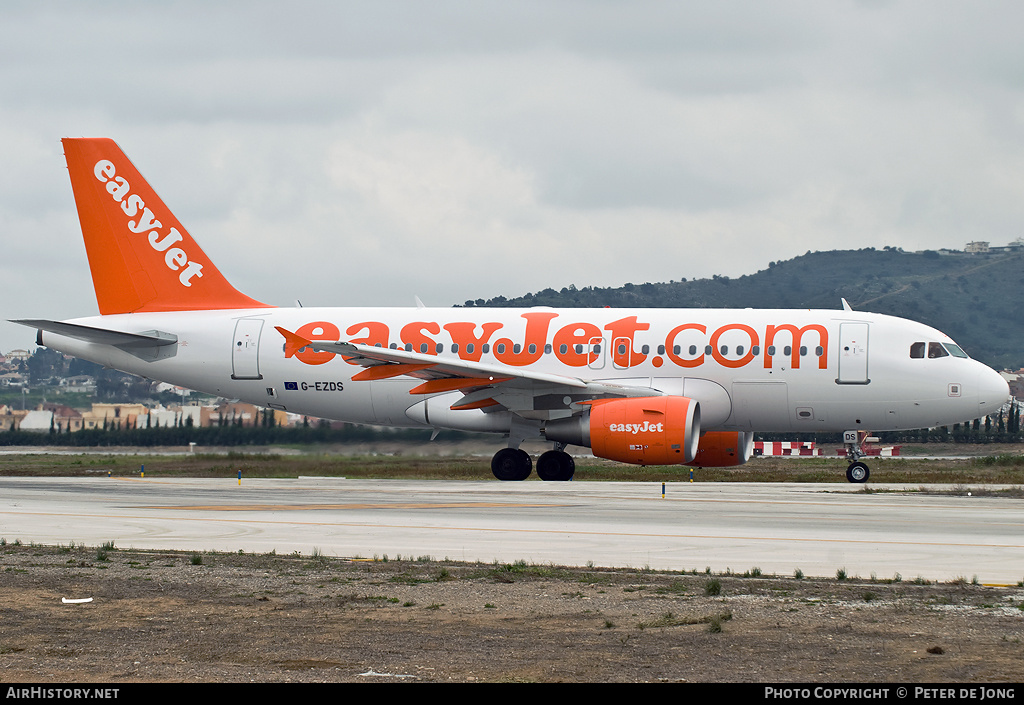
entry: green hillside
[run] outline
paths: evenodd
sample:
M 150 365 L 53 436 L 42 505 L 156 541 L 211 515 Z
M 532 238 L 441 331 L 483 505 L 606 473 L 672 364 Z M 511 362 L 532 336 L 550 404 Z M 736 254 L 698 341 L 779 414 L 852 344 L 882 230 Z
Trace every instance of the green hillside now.
M 550 289 L 516 298 L 467 301 L 466 306 L 640 307 L 719 308 L 841 308 L 840 298 L 846 298 L 854 309 L 893 315 L 920 321 L 946 332 L 974 357 L 997 368 L 1024 368 L 1024 253 L 1000 255 L 940 255 L 936 252 L 906 253 L 894 248 L 867 249 L 852 251 L 811 252 L 791 260 L 771 263 L 767 269 L 734 279 L 717 275 L 709 279 L 663 283 L 627 284 L 620 288 L 566 287 L 559 291 Z

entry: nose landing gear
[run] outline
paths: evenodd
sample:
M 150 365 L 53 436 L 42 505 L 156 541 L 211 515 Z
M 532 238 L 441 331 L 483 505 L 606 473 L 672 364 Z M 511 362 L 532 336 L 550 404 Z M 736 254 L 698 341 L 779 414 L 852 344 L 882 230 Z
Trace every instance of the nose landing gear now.
M 864 483 L 868 480 L 870 473 L 869 467 L 863 462 L 856 461 L 849 465 L 846 472 L 847 480 L 852 483 Z
M 866 483 L 870 475 L 869 467 L 858 459 L 865 456 L 863 449 L 863 443 L 867 440 L 868 432 L 860 431 L 845 431 L 844 436 L 844 442 L 847 457 L 851 462 L 846 471 L 847 480 L 852 483 Z

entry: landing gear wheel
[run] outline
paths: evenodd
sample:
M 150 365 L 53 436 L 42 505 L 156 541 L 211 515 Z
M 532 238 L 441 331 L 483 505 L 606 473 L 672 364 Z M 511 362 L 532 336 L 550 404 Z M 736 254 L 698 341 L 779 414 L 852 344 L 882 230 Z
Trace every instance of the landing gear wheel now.
M 491 463 L 492 472 L 498 480 L 507 481 L 521 481 L 528 478 L 532 470 L 532 461 L 529 455 L 524 451 L 512 448 L 505 448 L 498 451 L 493 457 Z
M 859 461 L 850 464 L 847 469 L 846 474 L 848 481 L 852 483 L 865 483 L 869 479 L 870 471 L 867 465 Z
M 575 470 L 574 458 L 564 451 L 550 450 L 541 455 L 537 462 L 537 474 L 543 481 L 568 481 L 573 478 Z

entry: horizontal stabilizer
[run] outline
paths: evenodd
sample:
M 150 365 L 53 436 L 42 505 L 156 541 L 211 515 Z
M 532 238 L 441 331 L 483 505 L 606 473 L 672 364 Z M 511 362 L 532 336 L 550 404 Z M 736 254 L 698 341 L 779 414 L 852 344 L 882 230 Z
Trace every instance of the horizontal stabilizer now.
M 56 334 L 96 344 L 113 346 L 142 359 L 151 361 L 175 356 L 178 339 L 176 335 L 155 330 L 138 333 L 131 333 L 43 319 L 19 319 L 12 322 Z M 37 344 L 43 345 L 40 335 L 37 339 Z

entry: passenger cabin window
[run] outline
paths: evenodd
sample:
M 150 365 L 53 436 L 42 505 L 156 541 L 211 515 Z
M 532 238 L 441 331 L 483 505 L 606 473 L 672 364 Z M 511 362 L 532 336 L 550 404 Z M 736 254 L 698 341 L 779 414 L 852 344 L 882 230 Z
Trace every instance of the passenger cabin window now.
M 924 342 L 916 342 L 911 345 L 910 350 L 910 357 L 913 359 L 923 359 L 925 356 L 925 347 L 926 347 Z

